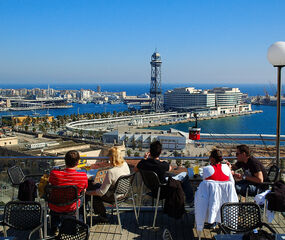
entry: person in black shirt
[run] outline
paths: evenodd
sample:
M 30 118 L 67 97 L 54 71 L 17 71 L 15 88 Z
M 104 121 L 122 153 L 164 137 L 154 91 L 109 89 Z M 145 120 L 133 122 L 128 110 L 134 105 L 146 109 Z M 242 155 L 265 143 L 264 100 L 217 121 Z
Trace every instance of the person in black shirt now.
M 168 163 L 159 159 L 162 150 L 162 146 L 160 142 L 158 141 L 154 141 L 156 142 L 151 143 L 150 148 L 150 152 L 149 152 L 145 154 L 145 158 L 139 162 L 135 168 L 135 171 L 139 171 L 139 169 L 150 171 L 154 171 L 158 176 L 159 179 L 161 183 L 166 183 L 167 181 L 167 172 L 171 171 L 172 169 L 171 165 Z M 174 177 L 173 178 L 180 181 L 186 197 L 186 202 L 190 204 L 193 202 L 194 198 L 193 189 L 190 181 L 188 176 L 186 172 L 184 172 L 179 174 Z
M 232 170 L 236 170 L 241 168 L 243 170 L 243 174 L 241 173 L 233 173 L 233 175 L 236 181 L 236 189 L 237 193 L 242 195 L 243 196 L 247 195 L 246 194 L 246 190 L 248 187 L 249 191 L 249 195 L 253 196 L 257 194 L 257 184 L 262 183 L 267 180 L 267 173 L 264 167 L 261 162 L 257 159 L 250 155 L 250 151 L 248 146 L 244 145 L 238 145 L 237 148 L 236 154 L 237 160 L 236 164 L 232 166 Z

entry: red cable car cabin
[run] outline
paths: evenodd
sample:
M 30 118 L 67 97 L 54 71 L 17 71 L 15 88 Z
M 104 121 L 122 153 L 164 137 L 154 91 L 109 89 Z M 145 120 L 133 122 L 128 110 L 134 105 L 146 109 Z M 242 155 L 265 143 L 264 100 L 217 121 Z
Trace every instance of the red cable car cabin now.
M 189 130 L 189 139 L 194 140 L 200 140 L 200 134 L 201 128 L 190 127 Z

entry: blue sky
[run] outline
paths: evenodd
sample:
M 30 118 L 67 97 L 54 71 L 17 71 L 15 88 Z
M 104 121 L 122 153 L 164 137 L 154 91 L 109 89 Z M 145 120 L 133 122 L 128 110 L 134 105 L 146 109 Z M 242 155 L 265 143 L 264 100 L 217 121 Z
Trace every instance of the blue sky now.
M 192 83 L 256 83 L 267 84 L 276 82 L 276 71 L 268 62 L 266 57 L 268 46 L 277 41 L 285 41 L 285 0 L 205 0 L 201 1 L 181 0 L 66 0 L 0 0 L 0 83 L 51 83 L 92 83 L 96 84 L 109 83 L 139 83 L 150 82 L 150 57 L 156 47 L 161 54 L 162 58 L 162 83 L 184 83 L 188 85 Z

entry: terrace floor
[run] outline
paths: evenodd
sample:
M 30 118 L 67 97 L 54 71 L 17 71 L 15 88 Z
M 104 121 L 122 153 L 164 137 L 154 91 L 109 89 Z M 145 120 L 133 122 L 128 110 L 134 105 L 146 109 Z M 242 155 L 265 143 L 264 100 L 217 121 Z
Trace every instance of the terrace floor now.
M 154 214 L 154 210 L 144 210 L 146 211 L 141 211 L 139 221 L 139 226 L 137 226 L 134 214 L 132 211 L 126 211 L 120 213 L 123 230 L 121 235 L 115 212 L 113 217 L 109 216 L 110 223 L 106 224 L 99 223 L 95 224 L 97 219 L 96 217 L 93 217 L 93 224 L 95 225 L 90 228 L 90 235 L 89 240 L 114 240 L 137 239 L 157 240 L 161 240 L 163 231 L 166 227 L 169 229 L 174 240 L 184 240 L 198 239 L 197 232 L 194 226 L 194 215 L 193 210 L 184 215 L 183 219 L 176 220 L 165 215 L 162 211 L 158 212 L 156 224 L 156 229 L 151 228 Z M 281 214 L 276 214 L 273 223 L 269 225 L 278 233 L 285 234 L 285 217 Z M 202 239 L 212 239 L 218 233 L 218 227 L 215 229 L 204 229 L 202 235 Z M 23 236 L 18 233 L 16 239 L 22 240 Z M 3 235 L 3 230 L 1 226 L 0 231 L 0 240 Z M 38 239 L 38 236 L 35 236 L 31 239 Z M 86 222 L 89 223 L 90 219 L 89 217 Z M 13 233 L 11 236 L 15 236 Z
M 169 217 L 161 212 L 158 213 L 156 224 L 157 227 L 154 229 L 151 228 L 154 214 L 154 211 L 144 211 L 140 213 L 139 228 L 136 224 L 135 218 L 133 212 L 125 212 L 120 214 L 123 227 L 123 232 L 121 236 L 120 231 L 118 224 L 116 216 L 113 217 L 110 224 L 97 224 L 90 229 L 90 240 L 100 239 L 105 240 L 143 239 L 152 240 L 157 239 L 162 239 L 162 234 L 164 229 L 167 228 L 169 229 L 172 235 L 173 239 L 181 240 L 186 239 L 198 239 L 196 230 L 194 227 L 194 212 L 184 215 L 183 219 L 177 220 Z M 275 220 L 270 224 L 277 233 L 285 234 L 285 217 L 281 214 L 275 214 Z M 202 239 L 212 239 L 216 235 L 218 231 L 218 226 L 215 230 L 205 228 L 202 234 Z

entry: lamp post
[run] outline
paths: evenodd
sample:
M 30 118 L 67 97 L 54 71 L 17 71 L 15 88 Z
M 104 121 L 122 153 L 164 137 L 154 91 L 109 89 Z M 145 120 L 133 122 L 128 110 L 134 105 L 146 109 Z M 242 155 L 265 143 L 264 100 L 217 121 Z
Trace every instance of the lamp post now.
M 281 114 L 281 70 L 285 65 L 285 42 L 283 42 L 279 41 L 271 45 L 268 50 L 267 57 L 269 62 L 275 67 L 277 67 L 277 115 L 276 136 L 276 163 L 281 170 L 281 177 L 283 180 L 285 176 L 283 176 L 285 168 L 285 163 L 284 159 L 280 164 L 280 134 Z

